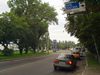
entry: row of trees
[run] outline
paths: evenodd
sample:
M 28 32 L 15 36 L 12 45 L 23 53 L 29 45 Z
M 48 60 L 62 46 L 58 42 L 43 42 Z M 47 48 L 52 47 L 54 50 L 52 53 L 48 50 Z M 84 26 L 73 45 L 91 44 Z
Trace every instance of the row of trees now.
M 77 45 L 73 42 L 71 41 L 62 41 L 64 42 L 59 41 L 58 44 L 58 48 L 60 49 L 64 49 L 73 48 Z
M 86 5 L 86 12 L 76 14 L 72 15 L 68 15 L 67 21 L 68 19 L 69 21 L 66 25 L 65 27 L 68 32 L 72 35 L 75 35 L 78 39 L 79 37 L 79 41 L 92 53 L 96 55 L 100 54 L 100 0 L 71 0 L 69 1 L 74 1 L 81 2 L 85 1 Z
M 50 41 L 48 31 L 48 25 L 52 23 L 57 23 L 57 17 L 56 19 L 57 14 L 58 13 L 56 13 L 54 8 L 48 5 L 50 4 L 46 3 L 42 3 L 41 0 L 9 0 L 8 3 L 9 9 L 10 7 L 10 12 L 8 12 L 0 14 L 0 45 L 1 43 L 4 47 L 4 51 L 9 50 L 8 47 L 8 45 L 12 42 L 18 45 L 20 52 L 21 55 L 24 49 L 26 53 L 27 53 L 30 48 L 35 52 L 37 48 L 38 49 L 44 48 L 44 47 L 46 43 L 44 43 L 48 40 Z M 46 41 L 44 41 L 45 39 Z

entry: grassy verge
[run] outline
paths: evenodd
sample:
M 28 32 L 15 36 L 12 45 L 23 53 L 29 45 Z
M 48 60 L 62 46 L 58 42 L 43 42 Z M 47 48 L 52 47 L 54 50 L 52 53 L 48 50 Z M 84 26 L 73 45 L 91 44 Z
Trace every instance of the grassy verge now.
M 47 52 L 38 52 L 34 53 L 30 52 L 27 54 L 23 54 L 21 55 L 17 52 L 19 51 L 15 51 L 13 55 L 11 56 L 5 56 L 1 54 L 0 55 L 0 61 L 5 61 L 17 59 L 24 58 L 31 57 L 44 56 L 51 54 Z
M 88 53 L 87 55 L 88 67 L 91 68 L 95 69 L 99 68 L 100 70 L 100 64 L 92 54 Z

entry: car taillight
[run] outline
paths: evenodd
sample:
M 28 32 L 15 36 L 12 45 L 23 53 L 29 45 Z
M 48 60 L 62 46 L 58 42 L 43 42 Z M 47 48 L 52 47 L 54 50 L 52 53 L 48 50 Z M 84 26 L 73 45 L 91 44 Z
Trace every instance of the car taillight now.
M 56 59 L 55 61 L 54 59 L 54 63 L 59 63 L 59 60 Z
M 72 61 L 67 61 L 66 64 L 72 65 L 73 64 Z

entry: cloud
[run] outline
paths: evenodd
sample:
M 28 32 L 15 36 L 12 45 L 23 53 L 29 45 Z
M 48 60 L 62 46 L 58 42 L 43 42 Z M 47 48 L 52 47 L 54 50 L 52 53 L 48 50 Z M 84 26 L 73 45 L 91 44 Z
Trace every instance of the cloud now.
M 10 10 L 7 4 L 7 1 L 9 0 L 0 0 L 0 13 L 5 12 Z
M 50 39 L 53 40 L 57 39 L 55 40 L 60 41 L 75 41 L 73 42 L 78 43 L 78 39 L 76 37 L 72 36 L 69 35 L 71 34 L 69 34 L 65 31 L 64 26 L 67 21 L 65 19 L 66 15 L 64 15 L 62 10 L 61 10 L 64 6 L 64 2 L 65 0 L 41 0 L 45 2 L 49 2 L 50 5 L 54 7 L 55 7 L 56 11 L 58 12 L 58 16 L 57 16 L 59 24 L 60 25 L 50 25 L 49 28 Z M 67 1 L 69 0 L 66 0 Z
M 69 36 L 71 35 L 69 34 L 65 31 L 63 27 L 59 27 L 59 25 L 50 25 L 49 28 L 49 32 L 50 38 L 51 40 L 64 41 L 72 41 L 76 43 L 78 43 L 78 39 L 73 36 Z

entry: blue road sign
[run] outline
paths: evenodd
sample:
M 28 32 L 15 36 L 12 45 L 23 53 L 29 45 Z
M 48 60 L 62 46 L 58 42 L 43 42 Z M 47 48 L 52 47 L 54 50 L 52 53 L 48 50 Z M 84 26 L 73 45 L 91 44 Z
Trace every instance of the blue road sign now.
M 80 6 L 79 2 L 72 2 L 70 3 L 65 3 L 65 9 L 68 10 L 79 8 Z

